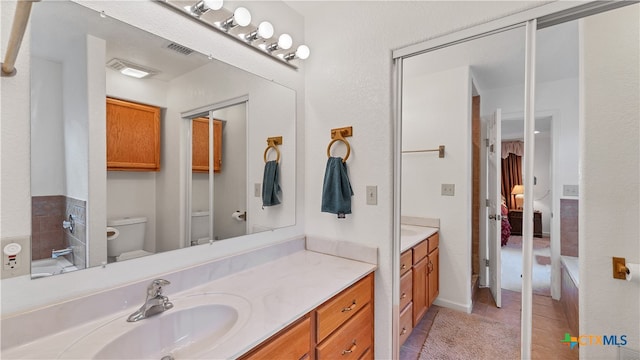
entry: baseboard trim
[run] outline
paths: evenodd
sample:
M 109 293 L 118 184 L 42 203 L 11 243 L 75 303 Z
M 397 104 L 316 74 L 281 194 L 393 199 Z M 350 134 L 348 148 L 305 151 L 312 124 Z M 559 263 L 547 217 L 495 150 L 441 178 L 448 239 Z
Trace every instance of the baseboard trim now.
M 473 304 L 471 303 L 466 304 L 462 304 L 444 299 L 438 298 L 432 303 L 438 306 L 444 307 L 463 312 L 470 313 L 472 312 Z

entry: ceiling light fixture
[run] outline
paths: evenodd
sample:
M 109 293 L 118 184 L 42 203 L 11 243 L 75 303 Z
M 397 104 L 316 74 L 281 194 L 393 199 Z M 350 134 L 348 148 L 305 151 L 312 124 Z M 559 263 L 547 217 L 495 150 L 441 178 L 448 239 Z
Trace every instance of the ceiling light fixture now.
M 184 8 L 195 16 L 198 17 L 210 10 L 220 10 L 223 5 L 223 0 L 202 0 L 192 6 L 187 6 Z
M 235 9 L 233 15 L 227 19 L 220 24 L 220 28 L 227 32 L 231 29 L 237 26 L 243 27 L 248 26 L 251 22 L 251 15 L 248 9 L 243 7 L 239 7 Z
M 140 79 L 159 73 L 158 71 L 125 60 L 114 58 L 107 62 L 107 66 L 112 69 L 118 71 L 124 75 Z
M 244 36 L 244 40 L 248 42 L 252 42 L 259 39 L 270 39 L 274 33 L 274 29 L 271 23 L 267 21 L 264 21 L 259 24 L 257 29 L 250 33 Z

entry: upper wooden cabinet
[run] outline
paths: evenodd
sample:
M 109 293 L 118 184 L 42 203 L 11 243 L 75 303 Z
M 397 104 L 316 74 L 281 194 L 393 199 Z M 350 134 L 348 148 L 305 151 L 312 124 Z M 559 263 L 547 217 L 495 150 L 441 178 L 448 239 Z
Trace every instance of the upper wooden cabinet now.
M 191 165 L 194 172 L 200 172 L 204 173 L 209 172 L 209 118 L 203 117 L 193 119 L 191 137 L 191 156 L 192 154 Z M 222 121 L 213 119 L 213 172 L 219 172 L 222 170 Z
M 205 117 L 192 119 L 192 172 L 209 173 L 209 119 Z M 222 121 L 214 119 L 213 121 L 214 133 L 214 172 L 220 172 L 222 163 Z
M 107 170 L 132 171 L 160 171 L 160 118 L 161 108 L 112 98 L 107 98 L 106 130 L 107 138 Z

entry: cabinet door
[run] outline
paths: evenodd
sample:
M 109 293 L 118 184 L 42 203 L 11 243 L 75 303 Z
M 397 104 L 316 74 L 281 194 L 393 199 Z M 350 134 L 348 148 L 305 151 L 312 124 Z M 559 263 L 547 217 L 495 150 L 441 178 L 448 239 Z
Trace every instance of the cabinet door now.
M 209 119 L 205 117 L 192 119 L 192 172 L 198 172 L 205 173 L 209 172 Z M 222 156 L 222 121 L 214 119 L 214 172 L 221 172 Z
M 428 256 L 428 287 L 429 291 L 428 302 L 428 307 L 430 307 L 435 299 L 439 294 L 439 248 L 435 248 Z
M 160 171 L 160 108 L 111 98 L 107 98 L 106 102 L 107 166 L 107 170 L 154 171 Z
M 413 326 L 415 327 L 427 310 L 428 292 L 428 276 L 427 272 L 428 268 L 428 257 L 426 257 L 413 266 L 413 316 Z

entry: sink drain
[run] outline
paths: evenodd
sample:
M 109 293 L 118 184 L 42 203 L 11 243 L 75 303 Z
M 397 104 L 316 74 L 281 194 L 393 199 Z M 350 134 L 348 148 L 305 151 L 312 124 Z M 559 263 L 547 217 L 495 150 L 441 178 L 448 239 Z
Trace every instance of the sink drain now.
M 162 357 L 161 360 L 175 360 L 173 356 L 171 355 L 166 355 Z

